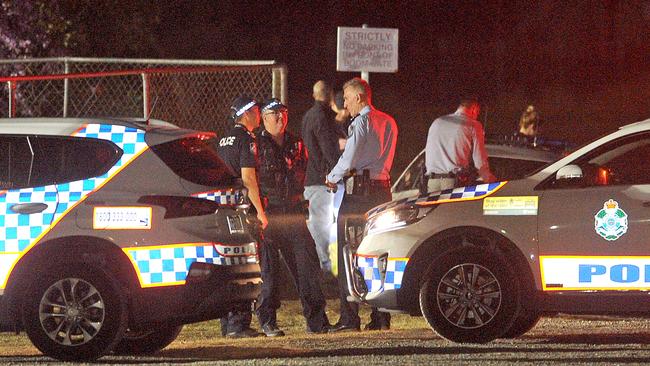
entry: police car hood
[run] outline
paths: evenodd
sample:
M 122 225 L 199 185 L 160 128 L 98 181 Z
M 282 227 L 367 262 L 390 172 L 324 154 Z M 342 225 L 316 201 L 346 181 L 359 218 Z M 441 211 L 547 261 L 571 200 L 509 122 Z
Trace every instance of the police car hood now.
M 367 217 L 369 218 L 386 210 L 416 205 L 421 206 L 425 206 L 446 203 L 481 199 L 494 193 L 505 185 L 507 181 L 487 183 L 438 191 L 408 197 L 386 203 L 376 207 L 367 212 Z

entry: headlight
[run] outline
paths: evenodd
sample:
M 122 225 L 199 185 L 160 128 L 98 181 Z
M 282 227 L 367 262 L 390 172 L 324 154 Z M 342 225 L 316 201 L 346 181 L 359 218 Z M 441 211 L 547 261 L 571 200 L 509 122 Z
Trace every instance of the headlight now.
M 406 206 L 390 209 L 375 215 L 369 218 L 365 230 L 366 234 L 373 234 L 391 230 L 415 223 L 425 216 L 428 212 L 432 210 L 432 207 L 421 207 L 414 205 L 410 206 Z

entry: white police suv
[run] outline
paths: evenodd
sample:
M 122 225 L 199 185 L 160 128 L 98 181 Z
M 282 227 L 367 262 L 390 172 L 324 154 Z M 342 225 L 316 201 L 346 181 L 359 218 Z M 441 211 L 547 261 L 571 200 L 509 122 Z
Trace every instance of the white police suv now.
M 257 254 L 258 223 L 245 204 L 245 190 L 217 156 L 213 134 L 181 129 L 165 122 L 107 119 L 30 119 L 0 119 L 0 329 L 7 331 L 25 330 L 34 345 L 46 355 L 63 360 L 93 360 L 112 350 L 125 354 L 157 351 L 175 340 L 183 324 L 218 317 L 235 308 L 248 308 L 259 293 L 261 280 Z
M 554 312 L 600 314 L 650 314 L 650 308 L 650 159 L 650 120 L 626 126 L 581 148 L 522 179 L 470 186 L 404 198 L 377 207 L 368 212 L 363 239 L 357 248 L 346 247 L 346 269 L 350 293 L 354 299 L 387 310 L 423 315 L 434 330 L 444 338 L 458 342 L 485 342 L 498 338 L 516 337 L 532 329 L 542 314 Z

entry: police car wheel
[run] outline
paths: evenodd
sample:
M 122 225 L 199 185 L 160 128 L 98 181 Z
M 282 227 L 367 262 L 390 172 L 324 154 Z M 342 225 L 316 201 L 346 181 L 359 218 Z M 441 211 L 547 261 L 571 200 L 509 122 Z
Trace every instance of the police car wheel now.
M 142 354 L 148 354 L 156 352 L 163 349 L 174 341 L 180 333 L 183 327 L 181 324 L 176 326 L 164 326 L 141 331 L 136 331 L 128 330 L 122 339 L 114 349 L 115 354 L 129 355 Z
M 516 338 L 526 333 L 534 327 L 540 321 L 541 315 L 538 311 L 525 309 L 521 308 L 519 312 L 510 328 L 499 338 Z
M 458 249 L 443 255 L 431 264 L 427 277 L 420 289 L 420 304 L 423 315 L 434 331 L 444 338 L 458 343 L 486 343 L 501 336 L 513 323 L 519 304 L 519 293 L 516 282 L 502 259 L 496 254 L 482 249 L 465 247 Z
M 95 360 L 110 351 L 121 339 L 127 324 L 127 307 L 119 285 L 100 270 L 84 265 L 66 265 L 59 268 L 46 270 L 43 276 L 31 284 L 23 302 L 23 322 L 27 335 L 35 346 L 45 355 L 64 361 L 90 361 Z

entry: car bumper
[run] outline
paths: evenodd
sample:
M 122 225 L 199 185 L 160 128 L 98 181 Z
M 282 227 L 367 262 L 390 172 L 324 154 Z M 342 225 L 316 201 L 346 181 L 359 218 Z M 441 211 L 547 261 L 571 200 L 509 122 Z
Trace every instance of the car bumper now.
M 348 288 L 348 301 L 368 304 L 383 311 L 396 312 L 402 312 L 399 308 L 397 300 L 399 293 L 399 283 L 395 289 L 395 283 L 390 279 L 394 277 L 394 272 L 388 271 L 388 252 L 378 256 L 366 257 L 361 257 L 354 254 L 347 244 L 343 249 L 345 272 Z M 360 258 L 366 262 L 370 262 L 376 265 L 362 267 L 358 265 Z
M 218 318 L 234 310 L 248 311 L 261 292 L 261 279 L 260 264 L 219 265 L 195 262 L 191 266 L 185 285 L 154 288 L 139 289 L 136 295 L 132 297 L 132 316 L 129 326 L 138 329 L 154 323 L 177 324 L 184 324 Z

